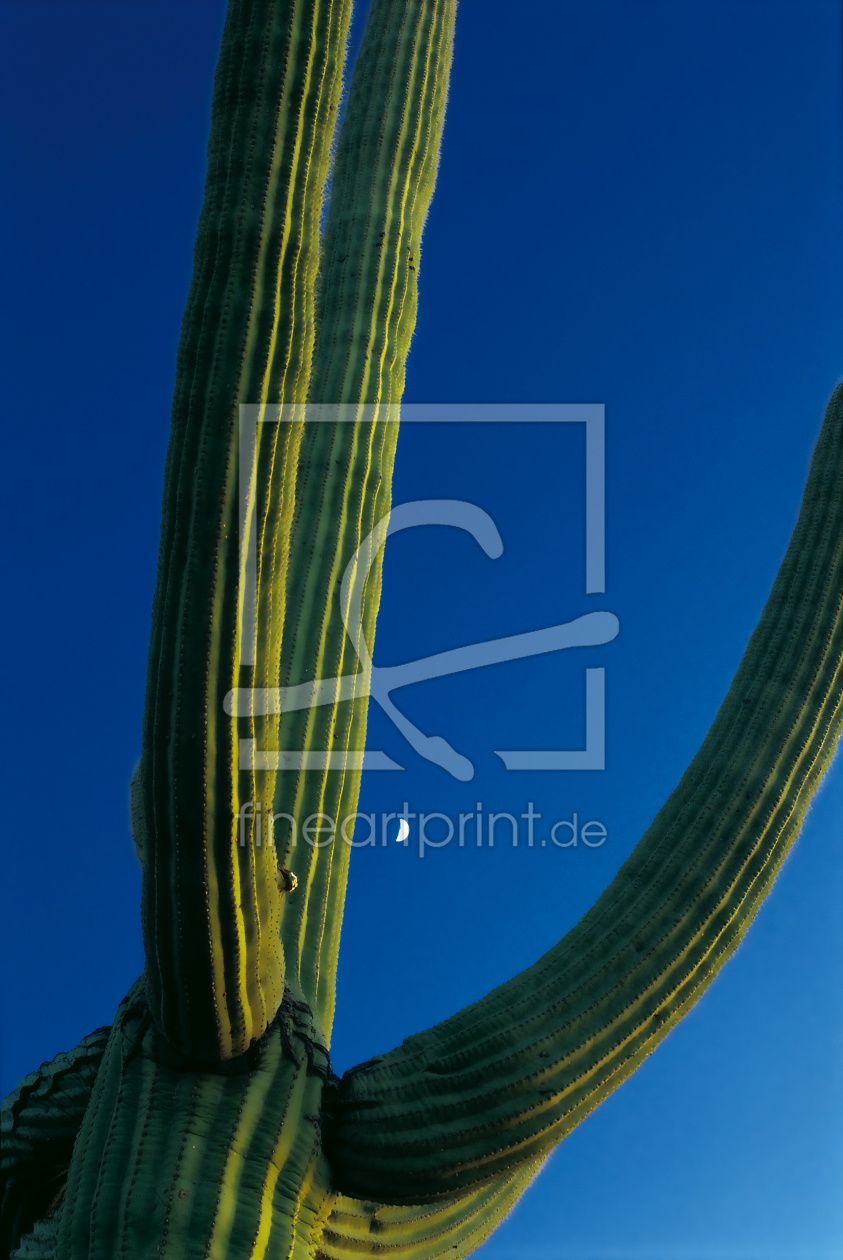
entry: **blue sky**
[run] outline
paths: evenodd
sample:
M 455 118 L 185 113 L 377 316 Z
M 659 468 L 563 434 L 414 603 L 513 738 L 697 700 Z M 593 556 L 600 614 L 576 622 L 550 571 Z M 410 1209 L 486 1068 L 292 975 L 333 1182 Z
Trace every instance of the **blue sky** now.
M 454 496 L 479 503 L 496 519 L 506 550 L 496 562 L 453 530 L 412 531 L 389 541 L 375 659 L 384 665 L 605 608 L 621 619 L 614 644 L 417 685 L 400 695 L 404 711 L 427 732 L 443 734 L 476 764 L 476 780 L 461 785 L 414 755 L 383 716 L 373 714 L 369 742 L 406 766 L 405 775 L 367 775 L 361 810 L 494 810 L 603 821 L 609 836 L 600 849 L 525 848 L 361 849 L 352 857 L 333 1059 L 342 1070 L 442 1018 L 533 961 L 574 923 L 613 875 L 683 772 L 719 706 L 785 550 L 825 402 L 843 371 L 840 13 L 836 0 L 524 1 L 517 14 L 498 0 L 462 0 L 439 179 L 422 248 L 419 321 L 408 364 L 407 400 L 422 402 L 605 402 L 607 421 L 607 583 L 605 596 L 584 596 L 582 578 L 582 438 L 577 426 L 417 427 L 400 436 L 395 500 Z M 128 836 L 127 788 L 137 755 L 173 364 L 201 195 L 212 75 L 225 6 L 218 0 L 29 2 L 0 4 L 4 49 L 5 280 L 5 613 L 3 1087 L 109 1019 L 141 967 L 138 872 Z M 841 997 L 843 770 L 835 764 L 783 871 L 745 942 L 697 1007 L 634 1076 L 567 1139 L 484 1252 L 488 1260 L 809 1260 L 843 1257 L 843 1218 L 837 1196 L 843 1164 L 843 1001 Z M 506 774 L 494 747 L 575 747 L 583 732 L 583 667 L 606 668 L 606 771 Z

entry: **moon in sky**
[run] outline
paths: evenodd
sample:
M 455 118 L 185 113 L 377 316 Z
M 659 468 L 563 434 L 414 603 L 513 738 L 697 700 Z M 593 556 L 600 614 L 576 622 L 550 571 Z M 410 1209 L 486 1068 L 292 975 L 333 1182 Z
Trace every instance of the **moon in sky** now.
M 399 822 L 399 830 L 396 838 L 398 843 L 405 841 L 409 836 L 410 831 L 407 819 L 401 819 Z

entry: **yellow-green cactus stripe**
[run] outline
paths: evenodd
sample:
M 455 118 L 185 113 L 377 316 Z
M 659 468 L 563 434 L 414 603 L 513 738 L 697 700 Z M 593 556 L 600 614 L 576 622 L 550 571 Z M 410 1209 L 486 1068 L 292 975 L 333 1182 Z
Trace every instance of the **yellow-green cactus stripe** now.
M 382 1059 L 346 1074 L 334 1112 L 337 1123 L 327 1147 L 338 1184 L 345 1193 L 413 1203 L 480 1184 L 546 1152 L 628 1076 L 693 1004 L 740 942 L 798 833 L 810 800 L 833 756 L 843 722 L 843 385 L 830 401 L 792 540 L 764 612 L 713 726 L 679 785 L 615 879 L 580 923 L 534 966 L 443 1024 L 410 1039 Z

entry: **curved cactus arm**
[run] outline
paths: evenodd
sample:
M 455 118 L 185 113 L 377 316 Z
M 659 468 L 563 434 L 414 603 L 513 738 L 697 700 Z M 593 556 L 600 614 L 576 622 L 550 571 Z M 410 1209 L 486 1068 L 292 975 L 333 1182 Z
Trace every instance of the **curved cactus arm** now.
M 150 647 L 143 752 L 135 796 L 135 829 L 144 868 L 143 913 L 148 995 L 155 1018 L 173 1045 L 203 1061 L 232 1057 L 261 1035 L 283 999 L 284 967 L 279 931 L 284 897 L 273 853 L 252 843 L 239 845 L 238 816 L 244 803 L 256 799 L 254 776 L 239 771 L 236 731 L 223 712 L 222 699 L 232 686 L 273 685 L 276 675 L 300 425 L 260 425 L 251 484 L 252 527 L 260 530 L 258 552 L 272 561 L 259 575 L 258 626 L 241 626 L 240 532 L 237 452 L 240 402 L 304 401 L 310 376 L 320 213 L 338 101 L 351 0 L 231 0 L 216 78 L 205 199 L 197 235 L 194 275 L 183 323 L 166 471 L 160 559 Z M 244 718 L 241 733 L 253 733 L 254 722 Z
M 70 1164 L 73 1145 L 89 1101 L 110 1030 L 103 1027 L 88 1035 L 73 1049 L 60 1055 L 23 1079 L 3 1101 L 0 1111 L 0 1169 L 3 1184 L 0 1206 L 0 1255 L 6 1256 L 17 1247 L 23 1235 L 34 1229 L 39 1218 L 48 1216 L 61 1201 Z
M 407 1041 L 380 1061 L 350 1072 L 343 1080 L 334 1129 L 326 1147 L 338 1184 L 345 1193 L 412 1202 L 473 1186 L 544 1152 L 568 1132 L 634 1070 L 696 1001 L 742 938 L 799 830 L 810 800 L 833 756 L 843 721 L 843 385 L 833 395 L 811 466 L 798 523 L 767 604 L 714 724 L 679 785 L 614 880 L 576 927 L 534 966 L 446 1022 Z
M 386 1205 L 339 1195 L 325 1226 L 315 1260 L 350 1260 L 393 1253 L 405 1260 L 437 1260 L 441 1257 L 461 1258 L 479 1246 L 508 1213 L 542 1166 L 539 1160 L 496 1178 L 484 1186 L 465 1192 L 457 1198 L 444 1203 L 406 1206 Z
M 358 671 L 359 661 L 344 629 L 340 605 L 340 581 L 351 557 L 389 508 L 399 400 L 403 389 L 405 362 L 415 318 L 420 237 L 434 185 L 447 91 L 455 7 L 454 0 L 374 0 L 350 89 L 348 109 L 339 139 L 325 240 L 309 413 L 322 421 L 305 425 L 300 454 L 287 596 L 288 620 L 282 640 L 281 665 L 282 686 Z M 277 835 L 279 861 L 297 875 L 298 884 L 281 924 L 289 985 L 311 1004 L 327 1039 L 333 1017 L 335 976 L 353 816 L 357 806 L 360 770 L 294 771 L 278 776 L 274 808 L 301 823 L 320 812 L 337 824 L 333 842 L 320 849 L 301 841 L 293 847 L 290 827 Z M 361 752 L 365 743 L 366 699 L 286 714 L 279 724 L 276 748 Z M 366 586 L 362 624 L 371 645 L 380 591 L 380 556 Z

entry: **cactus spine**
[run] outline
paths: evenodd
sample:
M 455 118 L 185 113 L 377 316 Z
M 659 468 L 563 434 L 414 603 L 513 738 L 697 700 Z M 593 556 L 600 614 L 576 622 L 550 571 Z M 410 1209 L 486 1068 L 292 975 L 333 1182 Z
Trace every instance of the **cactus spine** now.
M 483 1240 L 535 1173 L 548 1150 L 636 1067 L 694 1002 L 742 937 L 792 843 L 837 741 L 843 717 L 843 390 L 831 400 L 790 549 L 736 679 L 698 755 L 630 859 L 582 922 L 537 964 L 472 1007 L 337 1082 L 327 1060 L 348 846 L 258 845 L 256 829 L 239 844 L 245 804 L 261 799 L 294 816 L 353 813 L 360 771 L 272 772 L 241 764 L 238 740 L 269 750 L 361 751 L 366 707 L 360 700 L 286 715 L 225 717 L 223 698 L 233 688 L 284 686 L 357 668 L 340 615 L 337 582 L 352 554 L 389 508 L 397 404 L 414 320 L 420 235 L 433 184 L 447 87 L 454 0 L 374 0 L 340 138 L 317 297 L 318 228 L 349 15 L 348 0 L 231 0 L 216 83 L 207 186 L 179 358 L 151 645 L 143 754 L 133 793 L 136 836 L 143 863 L 146 972 L 122 1004 L 106 1042 L 102 1030 L 24 1082 L 4 1105 L 3 1244 L 34 1260 L 134 1260 L 145 1256 L 348 1260 L 389 1250 L 407 1260 L 464 1255 Z M 259 423 L 243 520 L 238 507 L 238 405 L 290 403 L 282 422 Z M 243 617 L 240 534 L 252 530 L 259 558 L 254 622 Z M 54 1138 L 75 1142 L 62 1205 L 42 1185 Z M 349 423 L 301 423 L 303 403 L 351 405 Z M 363 596 L 363 632 L 371 643 L 379 592 L 377 564 Z M 277 859 L 299 879 L 291 895 Z

